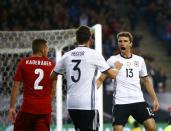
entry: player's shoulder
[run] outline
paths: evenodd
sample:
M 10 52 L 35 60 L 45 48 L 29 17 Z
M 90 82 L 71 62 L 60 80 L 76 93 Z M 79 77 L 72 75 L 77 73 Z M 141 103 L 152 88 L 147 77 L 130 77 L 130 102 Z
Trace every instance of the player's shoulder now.
M 55 61 L 55 60 L 51 58 L 45 57 L 44 60 L 46 61 L 48 61 L 52 64 L 49 64 L 54 66 L 56 62 Z
M 62 57 L 63 59 L 69 56 L 71 56 L 72 52 L 76 51 L 74 50 L 76 49 L 72 49 L 72 50 L 65 52 Z
M 77 52 L 86 54 L 86 56 L 93 56 L 91 57 L 96 56 L 102 55 L 99 53 L 99 52 L 93 49 L 86 47 L 79 47 L 77 48 L 76 48 L 66 53 L 66 55 L 71 55 L 73 53 Z
M 95 59 L 100 59 L 104 58 L 102 54 L 96 50 L 94 49 L 89 48 L 87 52 L 87 56 L 92 59 L 94 58 Z
M 133 58 L 136 59 L 140 60 L 144 60 L 144 58 L 142 56 L 134 54 L 132 54 Z
M 29 57 L 24 57 L 19 59 L 19 63 L 24 63 L 28 58 Z
M 91 53 L 95 55 L 101 55 L 99 51 L 98 53 L 98 51 L 94 49 L 88 48 L 87 51 L 89 53 Z
M 110 60 L 113 59 L 111 60 L 115 59 L 119 59 L 120 58 L 120 54 L 115 54 L 117 55 L 113 55 L 108 58 L 108 60 Z

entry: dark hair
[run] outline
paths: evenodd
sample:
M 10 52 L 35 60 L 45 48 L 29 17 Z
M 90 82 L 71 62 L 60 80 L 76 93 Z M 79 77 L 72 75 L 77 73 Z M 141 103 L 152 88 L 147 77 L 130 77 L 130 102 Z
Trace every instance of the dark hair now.
M 90 39 L 91 35 L 91 32 L 89 27 L 87 26 L 81 26 L 77 29 L 76 34 L 76 39 L 79 44 L 82 44 L 86 42 Z
M 43 39 L 35 39 L 34 41 L 33 39 L 32 46 L 32 50 L 34 54 L 39 52 L 43 46 L 44 47 L 46 45 L 47 41 Z
M 122 31 L 123 32 L 119 32 L 117 35 L 117 39 L 120 37 L 128 37 L 131 43 L 132 41 L 133 43 L 133 37 L 131 33 L 130 32 Z

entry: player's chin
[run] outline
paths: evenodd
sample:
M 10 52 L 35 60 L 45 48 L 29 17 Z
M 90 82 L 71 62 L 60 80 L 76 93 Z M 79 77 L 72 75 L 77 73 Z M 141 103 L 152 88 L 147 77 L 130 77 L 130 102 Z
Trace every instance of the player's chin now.
M 48 56 L 47 55 L 43 55 L 43 57 L 47 58 Z
M 126 51 L 127 50 L 120 49 L 121 54 L 122 53 L 125 53 Z

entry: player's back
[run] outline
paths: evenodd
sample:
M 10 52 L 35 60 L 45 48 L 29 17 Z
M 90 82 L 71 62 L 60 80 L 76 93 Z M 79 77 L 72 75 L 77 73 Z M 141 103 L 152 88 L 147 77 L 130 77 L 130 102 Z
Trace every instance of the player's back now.
M 14 80 L 21 81 L 23 81 L 23 100 L 22 111 L 33 113 L 46 113 L 51 111 L 51 98 L 52 86 L 52 82 L 50 79 L 50 74 L 52 70 L 54 67 L 54 63 L 50 60 L 48 58 L 42 57 L 27 57 L 29 58 L 22 59 L 19 64 L 17 70 Z
M 68 102 L 67 100 L 68 108 L 71 109 L 88 109 L 86 110 L 94 109 L 95 107 L 95 90 L 96 92 L 95 83 L 95 79 L 97 72 L 97 70 L 102 63 L 100 63 L 102 58 L 100 55 L 98 55 L 96 51 L 87 47 L 78 47 L 65 54 L 64 58 L 65 64 L 64 64 L 66 69 L 67 75 L 68 97 Z M 108 67 L 109 66 L 105 67 L 108 68 Z

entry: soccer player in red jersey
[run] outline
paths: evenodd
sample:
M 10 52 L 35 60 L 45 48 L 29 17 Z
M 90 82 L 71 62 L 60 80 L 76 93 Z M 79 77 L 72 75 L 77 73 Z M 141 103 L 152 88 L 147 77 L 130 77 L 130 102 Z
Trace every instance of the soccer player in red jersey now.
M 16 73 L 13 79 L 14 80 L 11 94 L 9 110 L 8 116 L 11 122 L 14 123 L 14 131 L 50 131 L 51 112 L 51 108 L 52 96 L 53 96 L 56 85 L 56 80 L 50 80 L 50 74 L 54 67 L 54 62 L 47 58 L 48 50 L 48 48 L 47 41 L 43 39 L 35 39 L 32 43 L 32 48 L 33 54 L 29 57 L 21 59 L 17 67 Z M 20 109 L 18 113 L 16 113 L 15 105 L 17 96 L 19 91 L 19 89 L 22 83 L 23 83 L 23 102 Z

